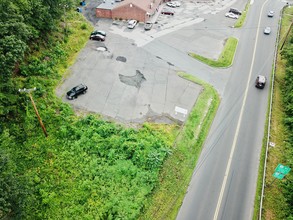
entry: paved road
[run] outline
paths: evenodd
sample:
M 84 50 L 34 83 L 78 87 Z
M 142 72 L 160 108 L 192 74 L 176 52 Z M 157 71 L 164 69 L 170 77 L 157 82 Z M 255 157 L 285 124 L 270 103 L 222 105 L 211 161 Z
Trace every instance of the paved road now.
M 252 219 L 256 184 L 258 171 L 259 159 L 262 143 L 267 106 L 269 89 L 269 84 L 262 90 L 254 89 L 254 80 L 258 74 L 266 75 L 269 80 L 272 66 L 278 19 L 278 13 L 271 19 L 266 16 L 268 10 L 272 9 L 278 12 L 283 4 L 285 3 L 276 2 L 262 1 L 251 5 L 246 24 L 243 28 L 240 36 L 238 49 L 234 64 L 232 68 L 232 73 L 228 81 L 223 94 L 223 99 L 206 143 L 195 170 L 187 193 L 181 208 L 177 217 L 180 220 L 208 219 L 242 220 Z M 268 36 L 263 35 L 263 28 L 268 25 L 272 27 L 272 34 Z
M 261 15 L 262 21 L 258 26 L 258 20 L 263 1 L 254 3 L 251 7 L 245 27 L 240 30 L 232 28 L 234 20 L 224 18 L 225 10 L 231 5 L 240 9 L 244 8 L 246 1 L 225 1 L 223 6 L 219 0 L 217 5 L 193 2 L 186 2 L 182 9 L 175 9 L 183 13 L 187 11 L 186 17 L 175 16 L 168 18 L 168 22 L 161 16 L 151 32 L 145 33 L 141 24 L 133 30 L 127 30 L 123 22 L 115 26 L 105 22 L 98 21 L 96 28 L 102 28 L 111 33 L 109 39 L 105 43 L 112 53 L 108 55 L 96 53 L 97 43 L 91 42 L 80 55 L 79 62 L 72 67 L 72 76 L 66 80 L 57 93 L 61 96 L 71 86 L 77 81 L 81 79 L 90 84 L 89 94 L 91 98 L 81 98 L 71 103 L 76 106 L 85 106 L 89 110 L 101 113 L 117 119 L 124 118 L 124 120 L 139 121 L 145 120 L 150 112 L 160 114 L 165 112 L 170 113 L 175 103 L 185 100 L 187 106 L 194 102 L 200 89 L 193 87 L 193 93 L 183 99 L 180 95 L 171 105 L 167 104 L 166 94 L 169 83 L 178 81 L 175 72 L 181 70 L 194 75 L 213 85 L 222 97 L 222 101 L 195 171 L 183 204 L 178 215 L 178 220 L 200 219 L 251 219 L 253 208 L 257 170 L 263 132 L 269 86 L 262 90 L 254 89 L 254 80 L 257 74 L 269 75 L 271 67 L 276 31 L 278 13 L 272 20 L 266 17 L 266 11 L 272 8 L 279 11 L 281 3 L 268 1 Z M 189 57 L 186 53 L 191 51 L 214 59 L 218 57 L 223 47 L 224 40 L 231 35 L 240 39 L 233 66 L 226 69 L 213 69 Z M 126 76 L 132 76 L 137 69 L 143 72 L 147 79 L 152 79 L 149 84 L 144 84 L 139 90 L 134 87 L 124 85 L 116 74 L 121 72 Z M 273 33 L 269 36 L 264 36 L 261 29 L 268 24 L 272 25 Z M 254 59 L 253 60 L 254 47 L 256 40 L 258 27 L 260 30 Z M 116 61 L 119 56 L 125 57 L 129 62 L 125 64 Z M 187 88 L 189 84 L 183 84 L 178 87 L 173 83 L 173 88 L 179 88 L 183 85 Z M 238 122 L 241 110 L 243 110 L 241 123 Z M 148 108 L 149 101 L 153 101 L 151 105 L 153 109 Z M 229 162 L 231 169 L 225 174 Z M 164 106 L 172 107 L 164 111 Z M 226 176 L 226 184 L 222 185 Z M 175 89 L 169 96 L 176 93 Z M 236 139 L 235 133 L 239 134 Z M 222 199 L 220 197 L 222 188 Z

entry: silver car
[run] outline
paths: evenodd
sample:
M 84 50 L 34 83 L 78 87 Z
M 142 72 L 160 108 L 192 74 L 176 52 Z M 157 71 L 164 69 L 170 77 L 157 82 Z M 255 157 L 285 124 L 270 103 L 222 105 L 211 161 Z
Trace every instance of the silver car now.
M 144 29 L 147 30 L 151 30 L 151 29 L 153 25 L 153 23 L 149 21 L 147 21 L 144 26 Z
M 265 27 L 264 32 L 264 34 L 269 35 L 271 32 L 271 28 L 269 27 Z
M 126 26 L 130 29 L 133 29 L 136 25 L 137 24 L 137 20 L 131 20 L 129 21 L 128 22 L 128 26 Z
M 274 15 L 274 11 L 270 10 L 267 15 L 269 17 L 273 17 Z

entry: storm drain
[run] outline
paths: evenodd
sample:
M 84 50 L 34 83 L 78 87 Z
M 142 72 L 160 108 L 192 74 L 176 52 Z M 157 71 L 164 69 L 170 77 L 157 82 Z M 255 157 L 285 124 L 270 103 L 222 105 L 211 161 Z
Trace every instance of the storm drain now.
M 143 81 L 147 80 L 146 79 L 142 73 L 138 70 L 136 70 L 136 75 L 132 76 L 125 76 L 121 74 L 119 74 L 119 78 L 121 82 L 127 85 L 131 86 L 135 86 L 136 88 L 140 88 Z
M 103 52 L 107 51 L 107 47 L 103 46 L 99 46 L 98 48 L 97 46 L 97 51 Z

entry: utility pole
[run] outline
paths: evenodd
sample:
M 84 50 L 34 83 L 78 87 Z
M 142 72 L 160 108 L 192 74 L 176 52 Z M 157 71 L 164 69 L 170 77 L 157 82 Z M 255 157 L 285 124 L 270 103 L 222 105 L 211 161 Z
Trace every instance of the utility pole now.
M 62 7 L 63 7 L 64 12 L 63 16 L 64 18 L 64 22 L 63 20 L 64 24 L 64 35 L 63 39 L 64 41 L 67 34 L 67 30 L 66 15 L 66 10 L 69 6 L 65 4 L 64 5 L 60 4 L 58 5 Z
M 31 92 L 36 90 L 36 86 L 35 88 L 29 89 L 23 88 L 25 89 L 21 89 L 17 90 L 21 93 L 22 92 L 28 93 L 33 106 L 38 119 L 44 133 L 45 137 L 49 136 L 48 135 L 44 125 L 41 118 L 39 114 L 36 106 L 32 96 L 31 93 Z

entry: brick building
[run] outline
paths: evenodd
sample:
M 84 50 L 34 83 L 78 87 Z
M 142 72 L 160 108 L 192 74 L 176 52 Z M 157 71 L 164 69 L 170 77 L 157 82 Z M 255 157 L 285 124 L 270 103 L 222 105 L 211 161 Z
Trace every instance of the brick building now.
M 96 10 L 96 16 L 102 18 L 122 19 L 125 20 L 129 19 L 133 19 L 137 20 L 141 22 L 145 22 L 147 21 L 157 12 L 160 5 L 164 0 L 125 0 L 121 2 L 114 2 L 114 0 L 104 0 L 104 2 L 97 7 Z

